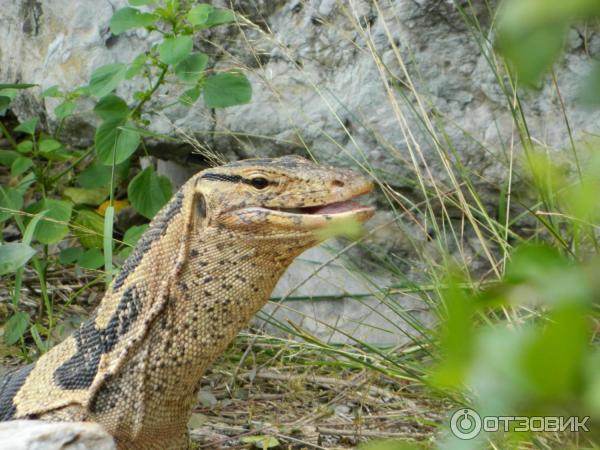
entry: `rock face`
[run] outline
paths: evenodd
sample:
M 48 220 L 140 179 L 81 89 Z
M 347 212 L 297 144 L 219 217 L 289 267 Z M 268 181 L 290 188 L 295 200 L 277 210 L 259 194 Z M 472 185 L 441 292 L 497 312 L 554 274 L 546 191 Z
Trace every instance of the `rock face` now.
M 253 101 L 247 105 L 212 111 L 199 102 L 193 107 L 174 106 L 148 117 L 152 131 L 177 135 L 179 130 L 196 137 L 200 144 L 231 157 L 271 156 L 294 152 L 313 154 L 322 162 L 359 165 L 389 183 L 395 192 L 419 202 L 418 178 L 451 191 L 447 160 L 459 160 L 487 206 L 495 208 L 509 170 L 507 151 L 514 144 L 518 160 L 518 138 L 505 97 L 489 64 L 490 42 L 474 38 L 457 9 L 456 3 L 475 15 L 485 30 L 491 16 L 485 5 L 491 3 L 442 0 L 286 0 L 218 0 L 212 4 L 230 6 L 246 15 L 255 25 L 221 27 L 197 37 L 196 46 L 211 55 L 211 63 L 217 68 L 243 67 L 253 85 Z M 107 25 L 114 11 L 126 5 L 126 1 L 0 0 L 0 42 L 11 43 L 0 48 L 0 81 L 39 83 L 43 89 L 56 84 L 65 89 L 88 83 L 91 71 L 104 63 L 128 62 L 155 42 L 158 37 L 138 30 L 112 37 Z M 555 84 L 547 79 L 538 92 L 525 94 L 522 98 L 532 139 L 556 150 L 567 146 L 568 132 L 564 119 L 565 112 L 576 138 L 600 132 L 600 123 L 594 114 L 576 106 L 577 85 L 590 68 L 590 58 L 600 56 L 600 34 L 590 29 L 570 31 L 566 56 L 556 70 L 557 86 L 566 106 L 564 113 Z M 50 128 L 56 126 L 53 110 L 58 101 L 40 97 L 41 90 L 30 90 L 20 96 L 13 110 L 22 120 L 34 114 L 44 115 Z M 423 230 L 417 230 L 408 247 L 398 233 L 378 240 L 383 250 L 402 256 L 408 271 L 418 272 L 414 241 L 425 240 Z M 90 143 L 96 118 L 89 111 L 91 105 L 82 103 L 78 117 L 66 124 L 66 138 L 75 143 Z M 171 103 L 183 89 L 171 83 L 157 93 L 154 110 Z M 155 155 L 166 158 L 176 151 L 190 153 L 190 147 L 175 149 L 171 143 L 149 143 Z M 119 94 L 127 98 L 135 90 L 135 81 L 120 86 Z M 378 283 L 390 285 L 391 277 L 375 274 Z M 339 304 L 314 314 L 335 310 Z M 474 244 L 473 254 L 481 253 Z
M 177 105 L 151 118 L 153 130 L 175 134 L 175 128 L 196 134 L 200 142 L 230 155 L 247 156 L 286 153 L 308 149 L 322 160 L 347 162 L 352 157 L 368 163 L 395 186 L 413 189 L 410 150 L 420 150 L 436 176 L 446 177 L 434 141 L 426 135 L 429 126 L 437 128 L 440 148 L 449 146 L 439 131 L 442 127 L 464 165 L 493 184 L 503 178 L 505 163 L 501 148 L 513 139 L 506 101 L 480 47 L 470 33 L 452 1 L 426 0 L 394 0 L 390 2 L 317 0 L 261 1 L 235 0 L 232 7 L 248 16 L 257 26 L 218 28 L 198 38 L 197 45 L 212 55 L 216 68 L 245 67 L 254 87 L 253 101 L 247 105 L 217 111 L 213 114 L 198 103 L 191 110 Z M 0 0 L 0 40 L 11 43 L 0 50 L 0 79 L 4 82 L 33 82 L 45 88 L 56 84 L 65 89 L 86 84 L 93 69 L 103 64 L 129 61 L 156 42 L 157 36 L 136 29 L 117 37 L 110 34 L 108 23 L 114 11 L 128 3 L 124 0 L 69 2 L 65 0 Z M 573 30 L 568 43 L 569 52 L 557 74 L 558 85 L 567 107 L 567 114 L 575 133 L 598 132 L 600 125 L 589 112 L 574 106 L 578 82 L 588 70 L 590 57 L 600 54 L 600 35 L 588 29 L 584 34 Z M 524 98 L 532 137 L 555 148 L 561 147 L 567 138 L 567 129 L 555 125 L 562 114 L 555 87 L 548 81 L 539 93 Z M 26 92 L 14 106 L 20 118 L 45 112 L 52 126 L 57 99 L 40 99 L 39 90 Z M 95 121 L 90 113 L 67 128 L 72 140 L 90 140 L 90 129 L 80 125 Z M 158 94 L 156 105 L 171 103 L 179 88 L 171 84 Z M 482 5 L 476 13 L 484 28 L 491 14 Z M 128 82 L 119 91 L 125 97 L 133 91 L 136 83 Z M 422 116 L 429 114 L 430 125 L 422 123 Z M 231 5 L 230 1 L 222 0 L 214 4 Z
M 66 422 L 54 423 L 50 422 L 21 420 L 23 421 L 12 421 L 0 423 L 0 448 L 15 450 L 116 450 L 113 438 L 99 425 L 94 423 Z
M 363 342 L 385 346 L 396 346 L 408 344 L 414 338 L 418 337 L 413 325 L 417 323 L 426 328 L 434 323 L 426 304 L 416 295 L 400 294 L 392 286 L 392 280 L 382 275 L 365 274 L 350 268 L 340 260 L 340 248 L 328 243 L 307 251 L 294 261 L 274 290 L 271 302 L 259 313 L 259 322 L 263 322 L 266 329 L 272 333 L 281 333 L 281 328 L 274 321 L 287 328 L 290 322 L 300 327 L 309 334 L 324 342 L 334 344 L 355 344 Z

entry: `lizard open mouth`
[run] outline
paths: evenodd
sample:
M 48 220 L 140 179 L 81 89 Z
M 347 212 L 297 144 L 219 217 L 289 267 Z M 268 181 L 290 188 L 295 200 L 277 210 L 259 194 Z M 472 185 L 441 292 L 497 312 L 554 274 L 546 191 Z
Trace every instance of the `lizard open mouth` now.
M 375 208 L 353 201 L 357 198 L 372 191 L 373 187 L 371 181 L 358 177 L 341 188 L 334 191 L 329 191 L 327 197 L 323 198 L 321 204 L 318 198 L 311 198 L 309 206 L 304 206 L 307 202 L 305 198 L 299 199 L 297 203 L 303 206 L 291 206 L 296 202 L 290 200 L 290 207 L 270 205 L 246 207 L 229 213 L 225 219 L 230 226 L 238 226 L 245 227 L 263 224 L 278 228 L 309 231 L 348 221 L 365 222 L 373 216 Z
M 332 202 L 308 206 L 291 208 L 275 207 L 263 208 L 270 211 L 271 221 L 290 221 L 300 228 L 306 228 L 311 229 L 320 228 L 339 221 L 352 220 L 359 222 L 365 222 L 373 216 L 375 208 L 359 203 L 355 199 L 372 191 L 373 187 L 370 181 L 357 186 L 357 188 L 345 192 Z
M 334 215 L 348 213 L 354 213 L 365 210 L 373 211 L 374 208 L 362 204 L 355 201 L 346 200 L 327 204 L 307 207 L 285 208 L 267 208 L 269 209 L 291 214 L 310 215 Z

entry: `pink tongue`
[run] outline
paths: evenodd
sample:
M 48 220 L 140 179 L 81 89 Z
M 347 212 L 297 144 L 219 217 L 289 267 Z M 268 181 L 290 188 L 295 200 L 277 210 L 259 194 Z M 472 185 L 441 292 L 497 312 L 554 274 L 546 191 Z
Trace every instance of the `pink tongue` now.
M 357 209 L 364 208 L 364 205 L 356 202 L 350 201 L 344 201 L 342 202 L 334 203 L 318 207 L 311 208 L 310 211 L 313 214 L 332 214 L 345 212 L 350 211 Z

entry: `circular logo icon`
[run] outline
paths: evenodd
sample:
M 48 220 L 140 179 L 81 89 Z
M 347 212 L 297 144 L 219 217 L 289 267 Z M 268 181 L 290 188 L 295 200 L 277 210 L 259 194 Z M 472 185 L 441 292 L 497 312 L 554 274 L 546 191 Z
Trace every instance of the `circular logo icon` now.
M 475 438 L 480 433 L 482 426 L 482 421 L 477 412 L 469 408 L 464 408 L 455 411 L 450 420 L 450 428 L 453 434 L 460 439 L 465 440 L 469 440 Z

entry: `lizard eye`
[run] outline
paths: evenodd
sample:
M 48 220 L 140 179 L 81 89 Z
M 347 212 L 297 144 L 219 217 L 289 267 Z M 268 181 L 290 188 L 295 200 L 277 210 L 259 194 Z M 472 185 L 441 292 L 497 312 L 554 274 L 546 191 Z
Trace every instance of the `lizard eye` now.
M 263 189 L 267 187 L 269 185 L 269 181 L 265 178 L 261 177 L 256 177 L 251 179 L 251 183 L 254 188 L 259 189 Z

